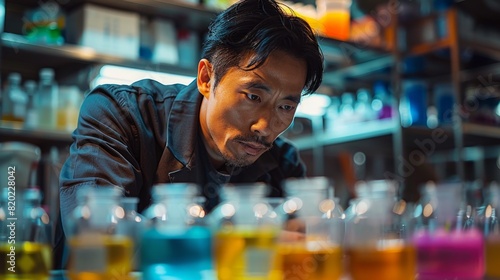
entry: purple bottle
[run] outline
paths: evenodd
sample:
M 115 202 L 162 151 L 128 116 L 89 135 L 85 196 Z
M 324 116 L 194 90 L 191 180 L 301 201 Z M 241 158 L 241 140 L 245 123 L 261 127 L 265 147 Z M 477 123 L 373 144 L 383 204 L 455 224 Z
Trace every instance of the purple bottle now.
M 413 237 L 413 242 L 417 250 L 417 271 L 419 280 L 442 280 L 446 279 L 461 280 L 467 280 L 482 279 L 485 273 L 484 240 L 482 233 L 476 229 L 463 229 L 463 223 L 458 219 L 462 201 L 462 184 L 442 184 L 437 186 L 428 183 L 423 190 L 422 201 L 421 229 L 417 230 Z

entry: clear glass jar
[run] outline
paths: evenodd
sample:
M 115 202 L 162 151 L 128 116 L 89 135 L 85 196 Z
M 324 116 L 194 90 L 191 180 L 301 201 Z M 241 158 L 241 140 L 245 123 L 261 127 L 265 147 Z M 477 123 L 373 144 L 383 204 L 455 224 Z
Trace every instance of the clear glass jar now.
M 247 184 L 226 184 L 221 187 L 221 202 L 209 215 L 210 224 L 214 233 L 214 247 L 216 272 L 219 280 L 237 280 L 250 279 L 254 280 L 277 279 L 272 263 L 275 257 L 277 240 L 281 227 L 281 219 L 273 210 L 266 197 L 270 189 L 268 185 L 261 183 L 251 183 Z
M 127 229 L 128 235 L 132 238 L 133 244 L 133 270 L 136 271 L 140 269 L 140 254 L 141 242 L 142 236 L 146 229 L 147 225 L 147 221 L 145 217 L 137 212 L 137 207 L 139 200 L 137 197 L 121 197 L 119 201 L 120 206 L 124 209 L 124 216 L 123 221 L 124 225 Z
M 0 224 L 2 227 L 0 230 L 0 259 L 3 263 L 0 270 L 0 279 L 50 279 L 50 271 L 52 268 L 51 227 L 49 218 L 47 214 L 41 206 L 42 195 L 38 189 L 31 188 L 15 191 L 9 190 L 9 188 L 3 188 L 1 194 L 0 209 Z
M 212 235 L 209 228 L 204 222 L 205 212 L 200 204 L 199 189 L 197 185 L 188 183 L 155 184 L 152 194 L 153 204 L 143 213 L 150 224 L 148 228 L 142 237 L 141 246 L 141 269 L 143 273 L 143 279 L 153 280 L 174 279 L 213 279 L 212 248 Z
M 346 234 L 345 238 L 346 256 L 346 271 L 353 280 L 377 279 L 394 280 L 414 279 L 416 270 L 416 255 L 415 250 L 411 243 L 410 221 L 406 221 L 406 203 L 397 200 L 396 193 L 398 186 L 395 181 L 384 180 L 358 181 L 356 187 L 357 198 L 352 201 L 346 212 Z
M 413 240 L 418 253 L 417 264 L 419 279 L 482 279 L 484 272 L 484 241 L 481 232 L 474 227 L 465 227 L 464 212 L 465 206 L 463 185 L 459 183 L 442 183 L 437 185 L 430 181 L 422 189 L 420 206 L 416 214 L 419 219 L 418 228 L 414 235 Z
M 339 204 L 339 200 L 333 197 L 333 187 L 329 179 L 325 177 L 310 177 L 312 178 L 289 179 L 284 182 L 284 188 L 287 198 L 282 208 L 289 216 L 284 229 L 288 231 L 297 231 L 302 234 L 302 238 L 288 238 L 286 233 L 282 234 L 279 242 L 277 263 L 283 274 L 280 279 L 297 279 L 306 280 L 329 279 L 340 279 L 343 271 L 343 253 L 342 246 L 345 229 L 343 211 Z
M 125 211 L 119 204 L 119 200 L 122 195 L 120 188 L 111 187 L 81 187 L 77 193 L 78 205 L 69 220 L 66 234 L 68 239 L 70 253 L 68 267 L 68 278 L 72 280 L 95 279 L 129 279 L 133 264 L 132 260 L 134 243 L 130 235 L 129 229 L 124 221 Z
M 486 276 L 493 279 L 500 278 L 500 266 L 498 265 L 500 262 L 500 187 L 497 182 L 492 182 L 487 188 L 485 192 L 485 201 L 483 230 L 485 238 L 485 256 L 486 268 L 485 272 Z

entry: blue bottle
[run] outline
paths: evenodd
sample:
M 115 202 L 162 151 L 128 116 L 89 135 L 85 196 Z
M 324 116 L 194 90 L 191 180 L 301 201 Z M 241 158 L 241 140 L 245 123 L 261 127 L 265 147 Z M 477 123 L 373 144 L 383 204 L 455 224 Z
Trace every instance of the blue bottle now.
M 160 184 L 155 186 L 153 190 L 153 203 L 144 213 L 150 224 L 148 230 L 143 234 L 141 244 L 141 270 L 143 274 L 142 279 L 146 280 L 181 279 L 213 279 L 212 252 L 212 235 L 208 227 L 203 224 L 204 210 L 197 202 L 198 185 L 183 183 L 174 184 Z

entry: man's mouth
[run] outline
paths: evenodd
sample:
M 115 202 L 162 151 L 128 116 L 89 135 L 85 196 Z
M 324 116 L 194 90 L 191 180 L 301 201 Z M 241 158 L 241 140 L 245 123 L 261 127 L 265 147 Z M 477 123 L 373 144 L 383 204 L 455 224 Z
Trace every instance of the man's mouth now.
M 268 147 L 259 143 L 255 142 L 251 142 L 239 141 L 240 144 L 242 144 L 244 151 L 248 154 L 252 156 L 256 156 L 262 153 L 268 149 Z

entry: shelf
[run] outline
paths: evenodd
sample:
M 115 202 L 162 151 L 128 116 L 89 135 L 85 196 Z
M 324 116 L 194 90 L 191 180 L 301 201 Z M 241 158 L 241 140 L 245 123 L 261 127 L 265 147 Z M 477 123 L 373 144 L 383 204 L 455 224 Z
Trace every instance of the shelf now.
M 44 67 L 51 67 L 53 63 L 66 65 L 70 63 L 79 63 L 88 65 L 101 64 L 111 64 L 143 69 L 152 69 L 161 72 L 167 72 L 179 74 L 192 75 L 196 73 L 196 69 L 189 69 L 175 65 L 163 63 L 155 63 L 143 60 L 134 60 L 112 55 L 98 53 L 91 48 L 75 45 L 66 44 L 61 46 L 57 45 L 36 44 L 29 41 L 21 35 L 9 33 L 3 33 L 1 37 L 1 44 L 3 48 L 9 50 L 20 57 L 17 58 L 21 59 L 27 55 L 33 55 L 38 56 L 38 60 L 42 60 Z M 10 56 L 7 60 L 14 60 Z M 43 55 L 43 59 L 39 58 Z M 7 53 L 2 56 L 7 56 Z
M 0 125 L 0 138 L 3 142 L 10 141 L 20 141 L 29 143 L 34 144 L 40 146 L 67 146 L 72 143 L 73 140 L 70 132 L 63 131 L 47 130 L 31 130 L 19 128 L 7 127 L 3 125 Z
M 462 38 L 460 41 L 461 47 L 470 49 L 478 52 L 500 61 L 500 46 L 492 46 L 491 44 L 481 43 L 479 38 L 478 40 L 468 39 Z
M 465 135 L 469 135 L 483 137 L 496 139 L 500 139 L 500 127 L 496 126 L 498 127 L 487 125 L 478 124 L 470 123 L 464 123 L 463 126 L 463 132 Z
M 448 38 L 444 38 L 434 42 L 417 44 L 417 45 L 410 47 L 406 55 L 417 56 L 424 55 L 435 52 L 440 50 L 449 48 L 452 44 Z
M 500 146 L 493 146 L 487 147 L 476 146 L 472 147 L 464 147 L 464 148 L 461 154 L 463 161 L 482 161 L 486 159 L 495 159 L 499 157 L 500 153 Z M 449 151 L 443 151 L 433 154 L 429 159 L 431 163 L 437 164 L 441 164 L 449 162 L 455 162 L 461 159 L 459 157 L 459 152 L 456 150 L 451 150 Z
M 301 150 L 313 149 L 316 147 L 332 145 L 364 140 L 369 140 L 377 137 L 386 136 L 391 136 L 399 127 L 399 123 L 391 119 L 389 120 L 379 120 L 352 124 L 341 126 L 329 131 L 308 136 L 292 138 L 291 141 Z M 438 127 L 433 129 L 425 127 L 413 127 L 402 128 L 402 132 L 405 138 L 409 141 L 420 139 L 425 139 L 433 136 L 436 130 L 439 130 L 439 134 L 435 137 L 447 137 L 445 143 L 438 143 L 441 149 L 447 149 L 454 146 L 449 144 L 453 137 L 453 127 L 449 126 Z M 493 140 L 500 139 L 500 127 L 496 127 L 478 124 L 465 123 L 462 128 L 464 136 L 473 136 L 485 138 L 489 140 Z M 408 144 L 408 147 L 414 147 Z M 477 138 L 474 142 L 478 142 Z
M 399 125 L 394 119 L 389 119 L 387 120 L 381 120 L 366 122 L 352 124 L 341 126 L 326 132 L 320 134 L 294 138 L 290 140 L 301 150 L 310 149 L 316 148 L 315 147 L 331 145 L 369 139 L 382 136 L 388 136 L 393 134 Z
M 66 12 L 86 3 L 99 5 L 117 9 L 135 12 L 145 15 L 168 18 L 174 20 L 178 25 L 199 31 L 206 31 L 209 24 L 219 11 L 205 7 L 204 5 L 191 3 L 180 0 L 73 0 L 69 1 L 57 1 Z M 6 0 L 6 5 L 12 4 L 21 5 L 29 7 L 38 1 L 26 0 Z

